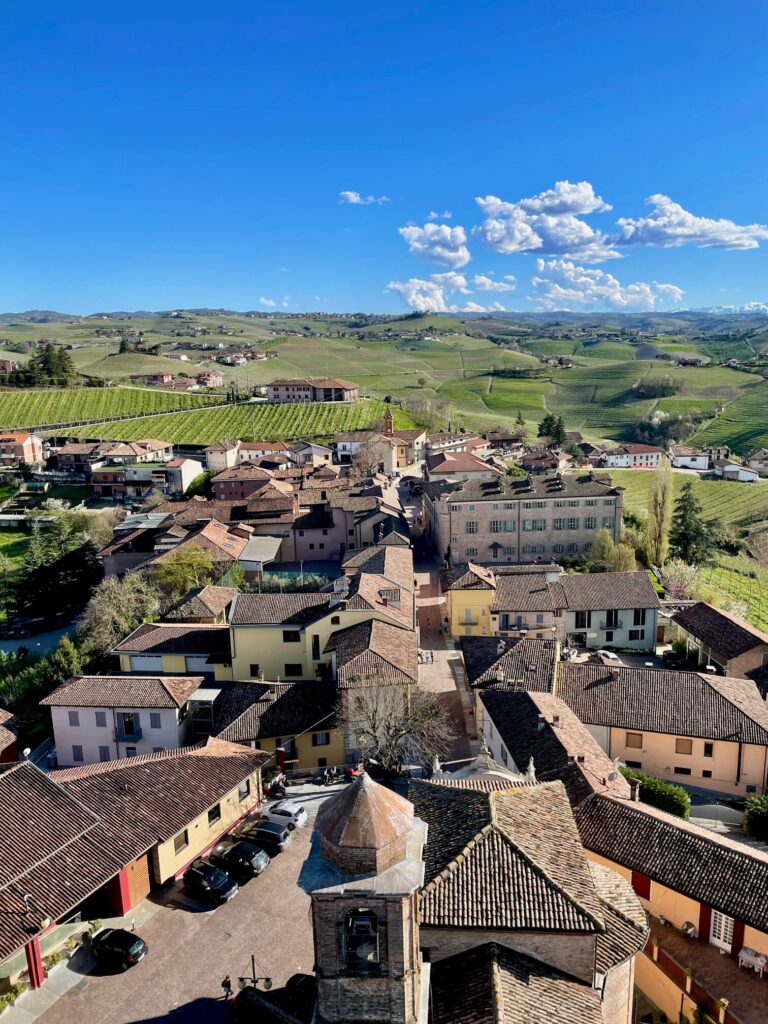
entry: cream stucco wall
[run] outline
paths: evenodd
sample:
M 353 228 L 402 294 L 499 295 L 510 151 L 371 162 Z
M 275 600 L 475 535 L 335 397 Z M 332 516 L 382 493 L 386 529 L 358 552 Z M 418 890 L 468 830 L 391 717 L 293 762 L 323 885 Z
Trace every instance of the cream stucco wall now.
M 453 636 L 482 636 L 491 634 L 491 624 L 490 607 L 496 592 L 492 590 L 449 590 L 446 595 L 450 631 Z
M 318 746 L 314 744 L 313 737 L 320 737 L 322 730 L 313 730 L 299 736 L 295 737 L 295 749 L 296 757 L 295 761 L 288 760 L 286 767 L 297 769 L 313 769 L 319 766 L 318 762 L 323 758 L 328 766 L 345 764 L 345 748 L 343 731 L 339 728 L 324 731 L 330 732 L 328 744 Z M 283 745 L 293 737 L 287 736 L 282 737 L 260 738 L 257 744 L 258 748 L 271 753 L 275 751 L 278 738 Z M 266 767 L 271 767 L 274 762 L 270 762 Z

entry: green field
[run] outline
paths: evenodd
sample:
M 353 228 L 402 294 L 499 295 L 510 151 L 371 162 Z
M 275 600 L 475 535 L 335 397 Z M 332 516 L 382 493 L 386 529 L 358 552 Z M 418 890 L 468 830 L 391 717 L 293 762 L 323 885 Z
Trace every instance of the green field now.
M 768 481 L 764 483 L 749 484 L 720 480 L 701 480 L 690 474 L 673 473 L 676 496 L 686 481 L 694 480 L 696 495 L 701 503 L 704 517 L 708 519 L 718 519 L 741 527 L 768 519 Z M 610 474 L 614 484 L 625 488 L 625 509 L 637 514 L 646 515 L 649 493 L 653 478 L 653 471 L 641 470 L 611 470 Z
M 745 389 L 736 400 L 729 404 L 718 418 L 708 424 L 694 436 L 691 442 L 698 445 L 726 443 L 738 454 L 745 454 L 753 449 L 768 445 L 768 382 L 763 381 Z
M 0 528 L 0 555 L 9 560 L 8 577 L 7 583 L 9 588 L 17 578 L 25 557 L 30 538 L 30 534 L 17 529 L 5 530 Z M 0 623 L 5 623 L 6 619 L 5 601 L 0 599 Z M 0 583 L 0 598 L 5 592 L 5 588 Z
M 251 404 L 234 406 L 226 405 L 216 409 L 162 414 L 133 420 L 128 419 L 75 428 L 68 433 L 81 438 L 131 441 L 144 437 L 156 437 L 173 443 L 207 444 L 226 438 L 273 440 L 319 437 L 331 437 L 334 433 L 374 428 L 381 425 L 386 407 L 382 401 L 362 400 L 355 404 L 321 403 L 294 405 Z M 396 426 L 402 428 L 412 427 L 413 422 L 405 411 L 394 408 Z
M 743 557 L 722 557 L 716 565 L 705 567 L 702 571 L 702 575 L 708 586 L 723 596 L 743 603 L 746 609 L 746 618 L 752 625 L 768 633 L 768 571 Z
M 130 416 L 167 410 L 179 410 L 192 409 L 221 400 L 215 396 L 178 394 L 149 389 L 119 388 L 87 388 L 60 390 L 12 390 L 0 391 L 0 426 L 7 429 L 27 427 L 32 428 L 84 420 L 97 420 L 120 416 Z

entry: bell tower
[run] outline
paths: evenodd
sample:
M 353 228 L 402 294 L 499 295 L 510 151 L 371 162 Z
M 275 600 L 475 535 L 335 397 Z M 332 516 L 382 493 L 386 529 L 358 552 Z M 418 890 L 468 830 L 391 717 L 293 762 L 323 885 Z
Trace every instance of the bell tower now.
M 424 875 L 422 852 L 428 827 L 414 815 L 413 804 L 362 774 L 353 784 L 326 801 L 318 810 L 312 852 L 303 872 L 311 897 L 317 983 L 317 1024 L 427 1024 L 429 965 L 421 964 L 417 899 Z
M 387 407 L 384 414 L 384 427 L 383 432 L 385 437 L 392 437 L 394 426 L 394 420 L 392 411 L 390 407 Z

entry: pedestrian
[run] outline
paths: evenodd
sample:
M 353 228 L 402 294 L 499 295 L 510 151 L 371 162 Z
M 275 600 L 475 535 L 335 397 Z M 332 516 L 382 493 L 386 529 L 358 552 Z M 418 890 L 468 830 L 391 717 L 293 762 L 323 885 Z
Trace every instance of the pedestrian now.
M 221 984 L 221 987 L 223 991 L 223 999 L 228 1000 L 233 996 L 233 990 L 230 977 L 228 974 L 223 980 Z

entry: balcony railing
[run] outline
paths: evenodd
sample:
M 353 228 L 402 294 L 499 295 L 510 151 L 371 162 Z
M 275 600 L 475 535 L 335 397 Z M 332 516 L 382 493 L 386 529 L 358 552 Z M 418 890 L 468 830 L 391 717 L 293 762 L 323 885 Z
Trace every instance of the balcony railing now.
M 131 730 L 127 731 L 123 728 L 116 728 L 114 731 L 114 741 L 117 743 L 127 743 L 129 744 L 142 739 L 142 729 L 139 727 L 135 727 Z
M 600 630 L 608 630 L 623 629 L 623 620 L 618 619 L 612 622 L 607 620 L 600 621 Z

